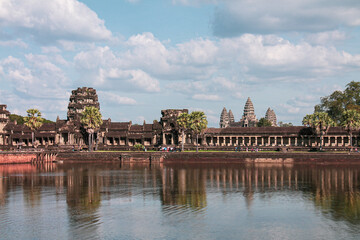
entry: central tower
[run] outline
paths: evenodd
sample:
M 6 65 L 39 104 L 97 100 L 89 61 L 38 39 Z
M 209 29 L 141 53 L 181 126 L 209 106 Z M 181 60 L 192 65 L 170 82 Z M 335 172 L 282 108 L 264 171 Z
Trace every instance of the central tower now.
M 84 111 L 85 107 L 91 106 L 95 107 L 100 110 L 100 105 L 98 101 L 98 97 L 95 89 L 86 87 L 82 87 L 72 91 L 69 101 L 67 116 L 68 121 L 75 121 L 80 120 L 82 112 Z
M 249 96 L 244 107 L 244 112 L 242 117 L 240 120 L 240 125 L 243 127 L 255 127 L 258 121 L 256 117 L 253 104 Z

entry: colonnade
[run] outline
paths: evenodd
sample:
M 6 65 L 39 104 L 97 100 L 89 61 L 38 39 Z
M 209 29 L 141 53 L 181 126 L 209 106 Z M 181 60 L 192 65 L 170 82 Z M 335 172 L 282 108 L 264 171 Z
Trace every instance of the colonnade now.
M 300 146 L 313 147 L 320 146 L 320 136 L 283 136 L 279 135 L 271 136 L 248 136 L 231 136 L 221 135 L 213 136 L 205 135 L 202 139 L 201 144 L 205 146 Z M 331 147 L 345 147 L 350 145 L 350 136 L 324 136 L 322 140 L 322 146 Z M 353 137 L 353 144 L 356 144 L 357 137 Z

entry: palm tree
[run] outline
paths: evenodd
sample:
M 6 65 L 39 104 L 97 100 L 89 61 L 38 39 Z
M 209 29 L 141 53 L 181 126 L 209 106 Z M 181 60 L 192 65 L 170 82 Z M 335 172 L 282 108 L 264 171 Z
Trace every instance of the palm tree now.
M 91 106 L 87 106 L 89 107 L 85 107 L 84 111 L 82 113 L 81 120 L 80 120 L 84 127 L 87 131 L 89 135 L 89 150 L 92 151 L 93 136 L 95 131 L 97 131 L 102 124 L 103 123 L 102 118 L 102 116 L 98 108 Z
M 360 113 L 355 110 L 351 109 L 352 110 L 346 110 L 343 112 L 341 121 L 340 125 L 349 133 L 350 137 L 350 146 L 352 150 L 352 132 L 359 129 L 360 127 Z
M 184 151 L 185 132 L 185 131 L 190 128 L 190 116 L 187 112 L 183 112 L 185 113 L 180 114 L 177 119 L 177 123 L 181 132 L 182 136 L 182 151 Z
M 32 135 L 32 146 L 34 146 L 34 131 L 42 126 L 44 120 L 45 119 L 41 118 L 41 112 L 37 109 L 28 109 L 27 112 L 27 116 L 25 117 L 24 118 L 25 125 L 31 129 Z
M 195 111 L 190 114 L 190 128 L 196 135 L 196 152 L 198 152 L 198 136 L 201 132 L 207 128 L 208 121 L 207 120 L 205 113 L 200 111 Z
M 322 150 L 323 138 L 323 137 L 328 131 L 330 127 L 335 125 L 335 123 L 334 122 L 326 112 L 316 112 L 313 114 L 304 116 L 303 121 L 302 121 L 305 126 L 311 127 L 316 135 L 320 135 L 320 151 Z

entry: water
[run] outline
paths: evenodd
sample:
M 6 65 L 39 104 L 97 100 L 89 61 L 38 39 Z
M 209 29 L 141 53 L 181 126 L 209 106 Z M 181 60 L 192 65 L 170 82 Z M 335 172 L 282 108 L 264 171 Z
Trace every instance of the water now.
M 64 164 L 50 165 L 0 165 L 0 239 L 360 239 L 360 165 L 331 165 L 327 166 L 305 165 L 271 165 L 267 164 L 249 165 L 241 164 L 163 165 L 151 166 L 147 165 L 91 164 L 68 165 Z

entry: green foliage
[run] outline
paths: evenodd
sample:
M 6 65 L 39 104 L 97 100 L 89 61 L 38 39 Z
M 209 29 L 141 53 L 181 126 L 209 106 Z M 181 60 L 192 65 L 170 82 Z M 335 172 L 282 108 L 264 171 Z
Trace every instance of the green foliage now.
M 207 120 L 205 113 L 200 111 L 195 111 L 191 113 L 189 119 L 190 117 L 190 128 L 196 135 L 196 150 L 198 153 L 198 136 L 201 132 L 207 128 L 208 121 Z
M 360 112 L 360 82 L 355 82 L 353 81 L 346 85 L 346 89 L 343 91 L 334 91 L 331 95 L 321 98 L 321 103 L 315 106 L 315 112 L 326 112 L 338 125 L 342 120 L 342 115 L 344 111 L 352 109 Z
M 346 110 L 343 112 L 341 121 L 340 126 L 341 126 L 348 131 L 358 130 L 360 127 L 360 113 L 357 111 L 353 109 L 349 109 L 351 110 Z
M 81 120 L 80 120 L 84 127 L 84 128 L 93 130 L 97 129 L 101 126 L 103 122 L 102 120 L 102 116 L 98 108 L 91 106 L 87 107 L 85 107 L 84 111 L 83 111 L 81 116 Z
M 41 118 L 41 112 L 37 109 L 28 109 L 27 112 L 27 116 L 23 118 L 24 120 L 24 124 L 28 127 L 33 131 L 41 127 L 43 123 L 43 118 Z
M 335 126 L 335 123 L 326 112 L 315 112 L 315 113 L 308 115 L 304 117 L 302 122 L 304 126 L 306 126 L 311 127 L 314 133 L 315 134 L 320 135 L 320 150 L 322 150 L 323 137 L 328 131 L 331 126 Z
M 331 126 L 335 126 L 335 123 L 326 112 L 316 112 L 313 114 L 307 115 L 304 117 L 302 122 L 304 126 L 306 126 L 310 127 L 314 130 L 316 134 L 325 134 Z
M 11 122 L 14 122 L 16 119 L 17 124 L 22 125 L 24 124 L 24 120 L 23 116 L 22 116 L 15 114 L 10 114 L 9 118 Z
M 265 127 L 272 126 L 272 123 L 268 120 L 265 118 L 260 118 L 259 122 L 257 123 L 257 127 Z
M 189 129 L 190 129 L 190 115 L 188 113 L 184 112 L 185 113 L 180 114 L 177 119 L 177 123 L 182 135 L 182 141 L 181 146 L 182 144 L 182 149 L 180 150 L 184 151 L 184 145 L 185 137 L 184 139 L 185 131 Z
M 191 113 L 189 119 L 190 117 L 190 128 L 195 134 L 199 134 L 204 130 L 207 128 L 208 121 L 207 120 L 205 113 L 200 111 L 195 111 Z
M 291 123 L 285 123 L 281 121 L 278 122 L 279 127 L 290 127 L 294 125 Z
M 25 123 L 24 118 L 23 116 L 15 114 L 10 114 L 9 118 L 12 123 L 13 121 L 14 123 L 15 119 L 18 125 L 23 125 Z M 54 123 L 53 121 L 43 118 L 43 123 Z
M 190 115 L 188 113 L 184 112 L 185 113 L 180 114 L 177 119 L 177 123 L 179 127 L 179 129 L 183 130 L 184 131 L 190 128 Z
M 140 151 L 144 149 L 145 147 L 141 144 L 135 144 L 134 147 L 137 151 Z

